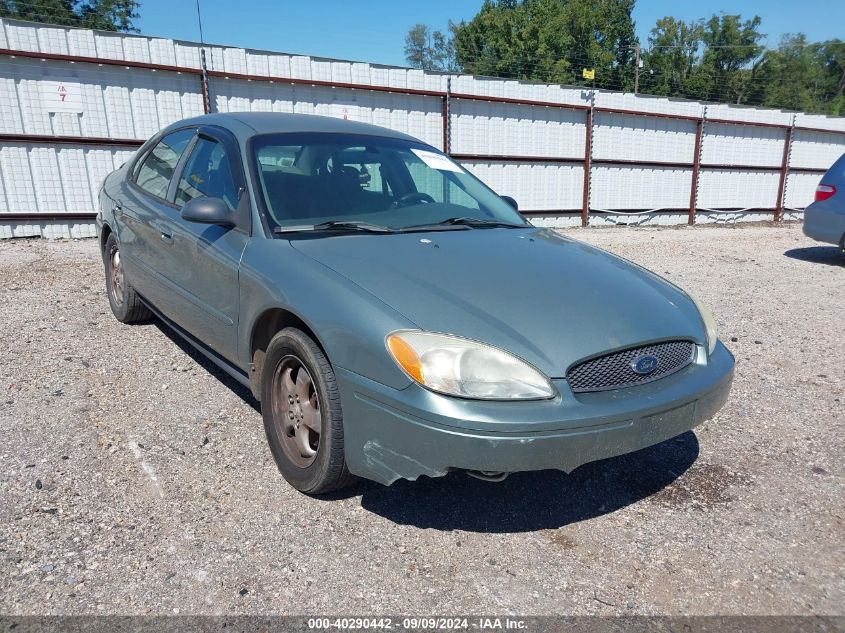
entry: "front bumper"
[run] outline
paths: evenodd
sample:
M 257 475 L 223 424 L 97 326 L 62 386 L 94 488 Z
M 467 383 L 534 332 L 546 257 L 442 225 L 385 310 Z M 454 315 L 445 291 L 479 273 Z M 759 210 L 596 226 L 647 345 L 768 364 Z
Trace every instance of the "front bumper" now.
M 435 394 L 416 385 L 397 391 L 341 368 L 335 368 L 344 410 L 344 441 L 347 465 L 351 473 L 388 485 L 400 478 L 415 480 L 419 475 L 442 476 L 452 469 L 509 472 L 554 469 L 570 472 L 584 463 L 636 451 L 684 433 L 713 416 L 726 403 L 733 377 L 734 358 L 720 342 L 712 356 L 659 381 L 616 391 L 574 395 L 564 381 L 554 381 L 561 395 L 552 400 L 523 402 L 491 402 L 462 400 Z M 697 358 L 705 357 L 701 349 Z

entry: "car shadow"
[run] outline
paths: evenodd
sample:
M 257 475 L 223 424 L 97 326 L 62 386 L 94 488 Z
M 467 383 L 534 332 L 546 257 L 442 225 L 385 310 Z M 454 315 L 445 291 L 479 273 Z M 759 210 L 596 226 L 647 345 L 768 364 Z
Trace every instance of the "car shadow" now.
M 845 256 L 840 249 L 834 246 L 815 246 L 792 249 L 785 252 L 784 255 L 791 258 L 811 263 L 818 263 L 832 266 L 845 267 Z
M 254 397 L 249 389 L 230 376 L 211 361 L 162 321 L 155 317 L 152 323 L 157 329 L 195 362 L 225 386 L 242 399 L 256 411 L 260 413 L 260 404 Z
M 388 487 L 370 482 L 361 482 L 345 494 L 341 492 L 334 498 L 360 495 L 362 508 L 399 524 L 446 531 L 455 530 L 494 533 L 514 533 L 558 528 L 613 512 L 650 496 L 672 483 L 696 462 L 700 444 L 692 431 L 675 438 L 637 452 L 584 465 L 569 474 L 558 471 L 514 473 L 501 483 L 491 483 L 475 479 L 462 472 L 454 472 L 442 478 L 421 478 L 414 482 L 401 480 Z

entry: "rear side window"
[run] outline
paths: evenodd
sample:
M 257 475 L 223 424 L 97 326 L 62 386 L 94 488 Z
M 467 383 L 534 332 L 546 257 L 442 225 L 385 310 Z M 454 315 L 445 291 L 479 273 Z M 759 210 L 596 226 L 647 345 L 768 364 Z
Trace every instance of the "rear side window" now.
M 231 210 L 235 210 L 238 202 L 238 191 L 235 185 L 228 157 L 222 144 L 212 139 L 200 137 L 194 147 L 183 168 L 177 189 L 175 203 L 180 207 L 194 198 L 207 197 L 216 197 L 224 200 Z
M 185 129 L 167 135 L 147 154 L 138 167 L 135 179 L 136 184 L 146 192 L 159 198 L 166 199 L 168 188 L 177 164 L 181 155 L 196 132 L 194 129 Z

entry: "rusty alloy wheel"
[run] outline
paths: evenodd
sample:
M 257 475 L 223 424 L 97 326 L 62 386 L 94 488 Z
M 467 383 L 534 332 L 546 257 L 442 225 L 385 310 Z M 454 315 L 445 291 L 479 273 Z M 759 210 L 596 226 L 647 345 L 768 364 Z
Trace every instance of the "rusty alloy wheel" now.
M 283 357 L 276 367 L 273 378 L 273 418 L 284 450 L 289 459 L 300 468 L 308 468 L 316 459 L 319 448 L 322 419 L 319 400 L 312 377 L 300 359 L 293 355 Z
M 122 306 L 124 301 L 124 275 L 121 263 L 120 252 L 116 246 L 111 249 L 109 256 L 109 290 L 112 296 L 113 301 L 118 308 Z

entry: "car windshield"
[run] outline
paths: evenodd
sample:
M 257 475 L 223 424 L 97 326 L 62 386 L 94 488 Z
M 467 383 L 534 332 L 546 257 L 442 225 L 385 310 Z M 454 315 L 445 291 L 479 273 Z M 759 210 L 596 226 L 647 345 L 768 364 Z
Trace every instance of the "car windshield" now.
M 339 230 L 364 229 L 412 230 L 433 226 L 458 229 L 472 227 L 529 226 L 514 208 L 467 171 L 438 150 L 418 142 L 384 137 L 325 133 L 296 133 L 256 136 L 252 144 L 257 193 L 263 198 L 263 206 L 272 229 L 281 232 L 319 228 Z

